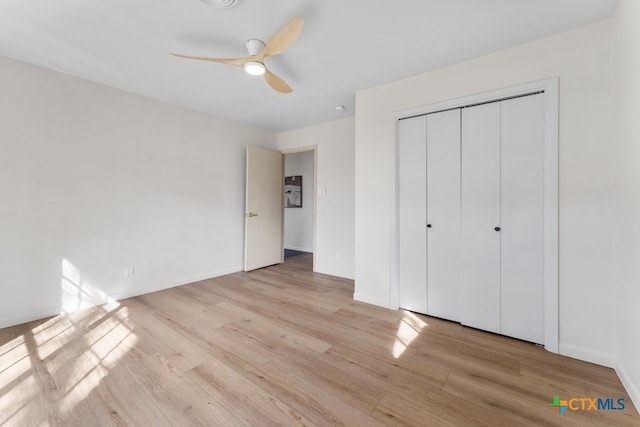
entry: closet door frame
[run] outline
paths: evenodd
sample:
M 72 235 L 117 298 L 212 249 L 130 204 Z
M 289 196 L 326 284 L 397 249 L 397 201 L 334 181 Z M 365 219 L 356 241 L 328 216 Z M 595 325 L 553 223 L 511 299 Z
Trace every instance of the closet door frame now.
M 492 102 L 539 92 L 544 92 L 545 124 L 544 163 L 544 331 L 544 348 L 556 354 L 559 350 L 559 305 L 558 282 L 558 133 L 558 78 L 556 77 L 458 98 L 410 109 L 395 112 L 393 118 L 395 125 L 395 149 L 393 159 L 393 187 L 394 192 L 391 228 L 393 232 L 390 249 L 391 253 L 390 308 L 398 309 L 399 282 L 398 275 L 398 198 L 398 123 L 400 119 L 488 102 Z

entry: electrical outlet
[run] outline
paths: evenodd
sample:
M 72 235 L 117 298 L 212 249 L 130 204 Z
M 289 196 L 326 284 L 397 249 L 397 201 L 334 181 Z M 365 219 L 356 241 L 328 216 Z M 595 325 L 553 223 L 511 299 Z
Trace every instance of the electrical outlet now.
M 335 255 L 335 260 L 338 261 L 341 259 L 341 255 L 340 252 L 336 252 Z
M 132 265 L 128 265 L 124 267 L 124 277 L 127 278 L 133 278 L 134 274 L 134 266 Z

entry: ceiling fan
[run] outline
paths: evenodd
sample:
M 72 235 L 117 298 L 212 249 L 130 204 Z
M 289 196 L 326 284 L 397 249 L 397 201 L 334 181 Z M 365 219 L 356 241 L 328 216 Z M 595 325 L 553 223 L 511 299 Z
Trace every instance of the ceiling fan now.
M 248 56 L 236 58 L 216 58 L 185 55 L 171 52 L 171 54 L 178 57 L 214 62 L 238 66 L 243 66 L 247 73 L 253 75 L 263 75 L 267 83 L 275 90 L 282 93 L 288 93 L 292 92 L 292 88 L 282 79 L 268 70 L 264 63 L 265 58 L 283 53 L 293 45 L 299 36 L 303 27 L 304 19 L 300 16 L 296 16 L 286 24 L 265 43 L 257 39 L 249 39 L 246 43 L 247 50 L 249 54 Z

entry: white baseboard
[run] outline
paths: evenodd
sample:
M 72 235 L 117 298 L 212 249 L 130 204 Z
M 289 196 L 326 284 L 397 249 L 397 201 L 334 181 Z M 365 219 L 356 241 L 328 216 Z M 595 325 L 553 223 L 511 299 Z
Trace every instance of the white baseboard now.
M 0 328 L 4 328 L 21 324 L 41 319 L 52 317 L 60 314 L 61 310 L 60 306 L 55 306 L 57 307 L 52 307 L 40 309 L 35 310 L 25 314 L 24 313 L 12 315 L 7 316 L 0 319 Z
M 290 245 L 285 245 L 284 248 L 285 249 L 293 250 L 303 252 L 313 253 L 313 248 L 306 248 Z
M 559 354 L 577 359 L 596 364 L 612 368 L 614 367 L 614 360 L 613 355 L 601 353 L 568 344 L 559 343 Z
M 637 411 L 640 415 L 640 385 L 636 385 L 630 377 L 626 372 L 620 365 L 616 363 L 615 370 L 622 383 L 630 397 Z
M 242 267 L 238 266 L 233 268 L 191 276 L 186 278 L 166 282 L 159 284 L 145 286 L 134 289 L 119 292 L 109 296 L 111 299 L 119 300 L 133 297 L 159 291 L 196 282 L 242 271 Z
M 390 308 L 388 300 L 370 296 L 371 295 L 365 295 L 361 293 L 355 292 L 352 298 L 357 301 L 366 303 L 386 308 Z
M 132 289 L 114 293 L 106 296 L 104 301 L 98 301 L 92 306 L 97 306 L 105 304 L 110 300 L 120 300 L 187 284 L 217 277 L 237 272 L 242 271 L 242 267 L 238 266 L 232 268 L 221 270 L 215 272 L 205 273 L 184 278 L 153 285 L 139 286 Z M 63 311 L 61 305 L 35 310 L 25 314 L 11 314 L 6 317 L 0 318 L 0 328 L 8 327 L 32 321 L 59 315 Z
M 354 279 L 353 275 L 341 273 L 341 272 L 334 271 L 321 268 L 316 268 L 313 272 L 318 273 L 336 277 L 352 280 L 354 280 Z

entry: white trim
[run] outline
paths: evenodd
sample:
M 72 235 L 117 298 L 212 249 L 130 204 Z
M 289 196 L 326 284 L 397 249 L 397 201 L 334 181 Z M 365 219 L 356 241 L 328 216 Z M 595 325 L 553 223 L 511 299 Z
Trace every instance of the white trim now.
M 286 149 L 280 150 L 281 153 L 285 155 L 301 153 L 311 151 L 316 151 L 317 149 L 317 145 L 308 145 L 310 146 L 297 147 Z
M 171 288 L 185 285 L 218 277 L 238 272 L 243 271 L 243 266 L 236 266 L 236 267 L 215 272 L 206 273 L 198 275 L 191 276 L 184 278 L 142 288 L 138 288 L 131 290 L 121 292 L 110 295 L 110 298 L 117 300 L 124 299 L 159 291 Z
M 293 250 L 302 252 L 313 253 L 313 248 L 306 248 L 289 245 L 287 245 L 283 248 L 286 250 Z
M 544 80 L 545 102 L 545 129 L 544 166 L 544 246 L 544 291 L 545 349 L 558 354 L 559 348 L 559 255 L 558 250 L 559 228 L 558 224 L 559 206 L 558 202 L 559 198 L 558 184 L 559 180 L 559 165 L 558 152 L 559 148 L 558 93 L 558 78 Z
M 608 354 L 594 351 L 580 347 L 568 344 L 560 343 L 559 348 L 559 354 L 576 359 L 612 368 L 614 367 L 614 359 Z
M 52 317 L 58 315 L 61 311 L 61 306 L 56 306 L 58 307 L 53 307 L 38 309 L 28 314 L 10 315 L 8 317 L 0 319 L 0 329 L 13 326 L 18 325 L 29 322 Z
M 399 165 L 399 117 L 394 117 L 394 123 L 392 129 L 393 134 L 391 136 L 395 142 L 391 148 L 392 152 L 391 157 L 393 160 L 391 167 L 391 176 L 392 184 L 391 188 L 393 193 L 391 199 L 392 199 L 390 215 L 391 223 L 390 232 L 390 275 L 389 298 L 388 304 L 381 304 L 395 310 L 399 309 L 399 250 L 399 179 L 398 175 Z
M 489 102 L 526 94 L 543 91 L 545 99 L 544 196 L 544 308 L 545 349 L 554 353 L 559 353 L 559 307 L 558 276 L 558 176 L 558 131 L 559 127 L 558 114 L 558 77 L 551 78 L 467 96 L 409 109 L 394 112 L 392 118 L 394 122 L 392 138 L 395 142 L 392 148 L 392 187 L 391 237 L 390 248 L 391 254 L 390 291 L 388 304 L 379 304 L 398 310 L 399 285 L 398 280 L 398 234 L 397 230 L 398 200 L 397 178 L 398 120 L 404 118 L 480 103 Z
M 514 86 L 457 98 L 423 106 L 402 110 L 392 113 L 394 120 L 420 115 L 428 114 L 438 111 L 449 109 L 459 108 L 463 106 L 502 100 L 503 99 L 541 91 L 554 91 L 557 97 L 558 77 L 554 77 L 546 79 Z
M 209 273 L 192 276 L 155 285 L 135 288 L 105 296 L 103 300 L 93 305 L 93 307 L 106 304 L 110 300 L 120 300 L 171 288 L 189 284 L 242 271 L 242 266 L 236 266 L 236 267 Z M 28 314 L 22 314 L 0 319 L 0 328 L 3 328 L 59 315 L 63 312 L 62 306 L 57 306 L 37 310 Z M 85 309 L 90 307 L 82 307 Z
M 368 295 L 362 294 L 363 293 L 354 292 L 353 297 L 355 301 L 361 302 L 382 307 L 394 309 L 393 307 L 389 307 L 389 301 Z
M 629 375 L 626 372 L 618 363 L 615 364 L 615 370 L 622 383 L 630 397 L 635 407 L 640 415 L 640 389 L 633 382 Z

